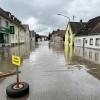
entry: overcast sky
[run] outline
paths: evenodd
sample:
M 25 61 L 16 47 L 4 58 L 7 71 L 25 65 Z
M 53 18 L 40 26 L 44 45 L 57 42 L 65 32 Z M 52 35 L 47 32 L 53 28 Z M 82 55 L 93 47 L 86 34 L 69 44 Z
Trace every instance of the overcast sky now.
M 73 16 L 75 16 L 75 21 L 80 21 L 78 20 L 83 19 L 83 21 L 87 21 L 92 18 L 100 15 L 100 0 L 0 0 L 0 7 L 4 9 L 5 10 L 9 11 L 22 21 L 22 23 L 29 24 L 30 29 L 34 29 L 37 33 L 42 34 L 47 34 L 55 29 L 59 28 L 61 29 L 65 29 L 68 21 L 68 19 L 62 16 L 58 16 L 57 14 L 59 13 L 68 16 L 72 21 Z

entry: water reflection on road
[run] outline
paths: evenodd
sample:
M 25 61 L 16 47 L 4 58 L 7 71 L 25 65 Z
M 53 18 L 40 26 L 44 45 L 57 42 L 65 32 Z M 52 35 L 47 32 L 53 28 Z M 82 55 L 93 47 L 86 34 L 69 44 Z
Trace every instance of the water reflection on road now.
M 34 49 L 32 48 L 34 48 L 34 44 L 33 44 L 29 45 L 31 44 L 22 44 L 24 45 L 15 46 L 17 47 L 13 47 L 9 48 L 11 47 L 6 47 L 0 48 L 0 72 L 5 72 L 3 73 L 8 72 L 10 72 L 14 70 L 15 70 L 15 68 L 13 64 L 12 66 L 11 56 L 14 55 L 20 55 L 22 59 L 25 59 L 26 58 L 27 60 L 30 54 L 30 51 Z M 32 47 L 31 45 L 32 45 L 33 45 Z
M 88 72 L 95 77 L 100 80 L 100 50 L 85 48 L 78 47 L 74 47 L 70 46 L 72 47 L 65 46 L 65 56 L 66 62 L 67 64 L 78 65 L 79 66 L 80 65 L 84 65 L 87 70 L 87 72 Z M 82 68 L 81 66 L 80 68 Z
M 72 47 L 64 46 L 63 44 L 59 43 L 40 42 L 35 45 L 35 48 L 32 46 L 27 45 L 27 46 L 22 45 L 20 53 L 23 59 L 23 63 L 21 68 L 20 68 L 22 72 L 20 75 L 20 80 L 28 82 L 30 85 L 30 94 L 27 96 L 16 100 L 100 100 L 100 81 L 99 83 L 100 75 L 100 67 L 99 63 L 100 63 L 99 59 L 100 57 L 98 55 L 99 51 L 90 49 L 85 49 L 77 47 Z M 1 100 L 14 100 L 6 96 L 5 89 L 7 86 L 15 81 L 15 76 L 12 76 L 5 79 L 6 80 L 2 79 L 0 81 L 0 88 L 1 92 L 0 94 Z M 9 55 L 9 59 L 12 54 L 18 54 L 17 47 L 14 47 L 9 49 L 10 52 L 7 54 L 5 55 Z

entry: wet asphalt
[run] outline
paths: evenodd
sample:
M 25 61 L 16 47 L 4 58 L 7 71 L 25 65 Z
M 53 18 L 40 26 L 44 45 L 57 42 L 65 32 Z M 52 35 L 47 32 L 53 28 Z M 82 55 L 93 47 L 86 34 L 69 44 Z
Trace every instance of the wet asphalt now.
M 99 74 L 95 74 L 94 71 L 94 70 L 98 69 L 100 66 L 95 64 L 91 64 L 90 61 L 86 61 L 81 57 L 80 57 L 76 54 L 73 55 L 74 50 L 70 52 L 69 53 L 66 46 L 65 50 L 63 44 L 57 43 L 55 44 L 47 42 L 40 42 L 31 50 L 27 49 L 24 55 L 28 57 L 23 58 L 23 62 L 21 67 L 20 68 L 21 72 L 20 77 L 20 81 L 24 81 L 30 84 L 30 91 L 29 95 L 26 96 L 21 98 L 16 99 L 12 99 L 6 96 L 6 87 L 12 83 L 14 83 L 16 80 L 16 75 L 0 79 L 0 100 L 100 100 L 100 83 L 99 78 L 100 73 L 98 72 Z M 15 66 L 13 69 L 12 66 L 11 69 L 7 67 L 9 69 L 15 70 Z M 1 69 L 3 69 L 5 71 L 2 67 Z M 24 50 L 23 48 L 22 51 Z M 28 56 L 27 54 L 28 52 Z

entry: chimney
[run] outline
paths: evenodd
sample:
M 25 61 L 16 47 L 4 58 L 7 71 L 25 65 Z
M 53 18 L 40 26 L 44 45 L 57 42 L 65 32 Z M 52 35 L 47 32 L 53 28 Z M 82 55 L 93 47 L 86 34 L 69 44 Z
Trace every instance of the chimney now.
M 82 19 L 81 18 L 80 23 L 83 23 Z

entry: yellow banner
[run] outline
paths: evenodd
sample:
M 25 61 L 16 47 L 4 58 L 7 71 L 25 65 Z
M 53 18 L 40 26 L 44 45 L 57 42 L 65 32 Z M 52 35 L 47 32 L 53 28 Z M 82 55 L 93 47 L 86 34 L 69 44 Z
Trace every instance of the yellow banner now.
M 12 55 L 12 64 L 13 64 L 19 67 L 21 64 L 21 57 L 19 56 Z

